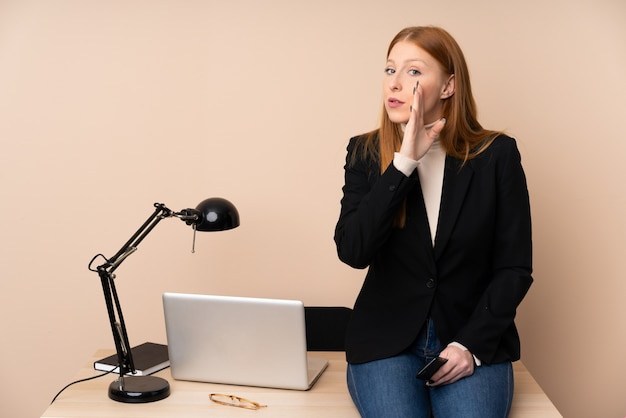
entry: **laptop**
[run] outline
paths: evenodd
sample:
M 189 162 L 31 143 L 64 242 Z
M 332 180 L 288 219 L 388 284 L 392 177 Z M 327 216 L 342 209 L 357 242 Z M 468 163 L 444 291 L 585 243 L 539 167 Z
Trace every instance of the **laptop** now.
M 308 358 L 307 353 L 304 308 L 302 301 L 177 293 L 163 293 L 163 304 L 171 372 L 173 379 L 227 384 L 301 390 L 309 390 L 329 364 L 326 359 Z

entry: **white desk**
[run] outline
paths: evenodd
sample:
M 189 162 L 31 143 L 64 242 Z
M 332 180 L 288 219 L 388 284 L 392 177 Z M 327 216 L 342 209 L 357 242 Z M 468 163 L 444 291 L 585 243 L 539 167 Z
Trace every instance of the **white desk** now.
M 343 352 L 311 352 L 310 355 L 329 359 L 329 366 L 312 389 L 309 392 L 179 381 L 172 378 L 168 368 L 155 374 L 168 380 L 171 388 L 171 395 L 166 399 L 152 403 L 136 404 L 119 403 L 108 398 L 108 386 L 116 377 L 112 375 L 74 385 L 64 391 L 50 407 L 43 413 L 42 418 L 79 417 L 84 418 L 93 417 L 106 418 L 123 417 L 127 418 L 152 417 L 158 418 L 175 417 L 267 417 L 278 418 L 283 417 L 340 418 L 359 417 L 347 390 L 345 377 L 346 365 Z M 517 361 L 514 365 L 515 379 L 515 393 L 511 418 L 544 418 L 561 417 L 557 410 L 522 364 Z M 208 395 L 213 392 L 239 396 L 267 405 L 269 407 L 253 411 L 216 404 L 209 400 Z M 99 350 L 77 375 L 76 380 L 98 374 L 93 369 L 93 361 L 112 354 L 112 350 Z

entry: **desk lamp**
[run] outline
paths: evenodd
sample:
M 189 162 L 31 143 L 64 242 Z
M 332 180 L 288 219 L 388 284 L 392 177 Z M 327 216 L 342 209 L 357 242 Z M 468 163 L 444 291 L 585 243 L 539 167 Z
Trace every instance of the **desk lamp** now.
M 105 300 L 116 349 L 119 368 L 119 378 L 109 385 L 109 397 L 114 400 L 127 403 L 143 403 L 157 401 L 168 397 L 170 393 L 169 383 L 164 379 L 154 376 L 133 376 L 135 370 L 128 337 L 122 312 L 114 281 L 115 277 L 114 272 L 127 257 L 136 251 L 139 244 L 162 219 L 173 217 L 179 218 L 187 224 L 192 226 L 194 232 L 192 252 L 195 248 L 195 231 L 218 231 L 231 229 L 239 226 L 239 214 L 234 205 L 227 200 L 220 198 L 210 198 L 203 201 L 194 209 L 185 209 L 178 212 L 173 212 L 161 203 L 155 203 L 155 211 L 114 256 L 107 258 L 101 254 L 96 255 L 89 264 L 89 270 L 97 272 L 101 280 Z M 105 262 L 94 269 L 93 264 L 97 258 L 102 258 Z

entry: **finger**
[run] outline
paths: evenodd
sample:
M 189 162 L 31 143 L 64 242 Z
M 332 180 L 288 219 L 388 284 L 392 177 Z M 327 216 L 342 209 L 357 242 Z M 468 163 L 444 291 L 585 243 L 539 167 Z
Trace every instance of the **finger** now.
M 413 103 L 414 101 L 413 107 L 416 111 L 418 117 L 423 117 L 423 110 L 421 104 L 421 89 L 419 85 L 419 80 L 418 80 L 414 88 Z
M 419 80 L 414 87 L 413 90 L 413 102 L 411 106 L 410 107 L 410 112 L 412 117 L 413 113 L 413 112 L 418 110 L 418 103 L 419 105 L 418 98 L 418 94 L 417 89 L 418 91 Z
M 455 367 L 448 370 L 444 370 L 440 369 L 431 379 L 427 384 L 427 385 L 432 387 L 444 385 L 456 382 L 456 381 L 461 379 L 464 375 Z
M 428 386 L 438 386 L 446 383 L 449 378 L 454 375 L 454 370 L 456 366 L 449 361 L 444 364 L 432 375 L 430 379 L 427 383 Z

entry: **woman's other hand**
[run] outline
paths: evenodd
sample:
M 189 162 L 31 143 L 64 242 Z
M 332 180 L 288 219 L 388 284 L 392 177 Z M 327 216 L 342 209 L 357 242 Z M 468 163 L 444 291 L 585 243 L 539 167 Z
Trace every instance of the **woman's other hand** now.
M 438 386 L 453 383 L 465 377 L 470 376 L 474 373 L 474 369 L 475 365 L 473 356 L 471 352 L 453 345 L 450 345 L 443 350 L 439 356 L 449 360 L 435 373 L 427 384 L 430 386 Z

